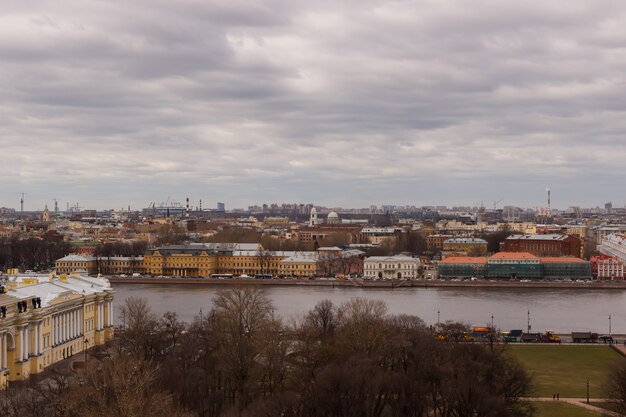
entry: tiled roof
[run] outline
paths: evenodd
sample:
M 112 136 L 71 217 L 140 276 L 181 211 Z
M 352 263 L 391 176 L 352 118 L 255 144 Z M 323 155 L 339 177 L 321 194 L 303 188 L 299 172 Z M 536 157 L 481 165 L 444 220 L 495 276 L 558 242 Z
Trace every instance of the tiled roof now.
M 487 264 L 487 257 L 448 257 L 441 261 L 440 260 L 440 264 Z
M 584 263 L 587 262 L 579 258 L 573 257 L 543 257 L 539 259 L 543 263 Z
M 539 259 L 536 256 L 526 252 L 499 252 L 488 258 L 491 259 L 495 259 L 493 260 L 502 259 Z

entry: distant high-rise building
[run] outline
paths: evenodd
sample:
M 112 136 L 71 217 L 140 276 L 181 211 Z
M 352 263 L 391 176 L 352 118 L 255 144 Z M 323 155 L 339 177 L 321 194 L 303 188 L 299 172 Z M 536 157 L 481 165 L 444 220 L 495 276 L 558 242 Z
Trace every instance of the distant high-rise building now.
M 605 204 L 605 210 L 607 214 L 611 214 L 612 210 L 612 202 L 609 202 Z
M 225 204 L 221 202 L 218 202 L 217 205 L 217 211 L 220 212 L 225 212 Z

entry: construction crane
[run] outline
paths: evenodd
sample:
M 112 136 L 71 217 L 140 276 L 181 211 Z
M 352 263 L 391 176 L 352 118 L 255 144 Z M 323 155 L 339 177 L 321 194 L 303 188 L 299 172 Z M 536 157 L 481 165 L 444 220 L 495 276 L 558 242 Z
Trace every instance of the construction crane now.
M 498 200 L 493 202 L 493 210 L 496 211 L 497 204 L 501 202 L 502 200 L 503 202 L 503 198 L 501 198 Z

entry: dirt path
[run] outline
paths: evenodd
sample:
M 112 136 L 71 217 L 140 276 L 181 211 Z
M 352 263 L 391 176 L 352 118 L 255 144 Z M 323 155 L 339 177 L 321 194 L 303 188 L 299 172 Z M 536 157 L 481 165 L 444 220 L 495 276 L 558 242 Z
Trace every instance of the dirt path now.
M 563 402 L 583 408 L 596 413 L 608 416 L 620 417 L 617 413 L 613 412 L 607 410 L 587 403 L 585 398 L 561 398 L 558 400 L 556 400 L 551 397 L 530 397 L 527 399 L 531 401 L 546 402 L 554 402 L 558 401 Z M 607 401 L 606 399 L 602 399 L 594 398 L 594 402 L 601 401 Z

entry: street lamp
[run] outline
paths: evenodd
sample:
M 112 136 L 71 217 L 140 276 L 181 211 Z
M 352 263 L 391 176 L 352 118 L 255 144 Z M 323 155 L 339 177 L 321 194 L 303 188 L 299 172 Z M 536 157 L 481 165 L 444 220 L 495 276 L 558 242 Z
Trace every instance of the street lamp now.
M 494 317 L 492 313 L 491 318 L 491 328 L 493 332 L 494 326 Z
M 437 324 L 441 323 L 440 322 L 440 312 L 441 311 L 437 310 Z
M 589 379 L 587 379 L 586 382 L 586 390 L 587 400 L 587 404 L 591 403 L 590 402 L 589 396 L 590 398 L 589 391 Z
M 609 324 L 609 335 L 611 338 L 612 334 L 611 321 L 611 315 L 608 316 Z

